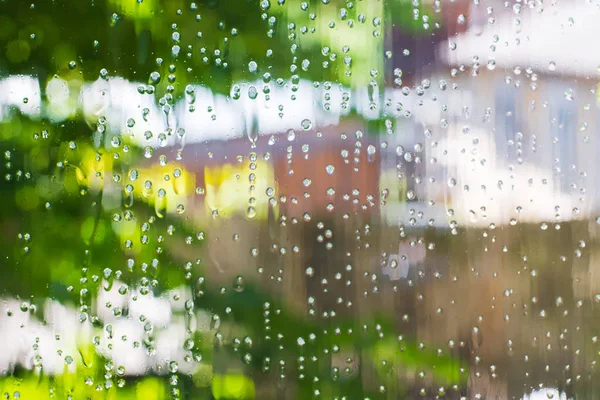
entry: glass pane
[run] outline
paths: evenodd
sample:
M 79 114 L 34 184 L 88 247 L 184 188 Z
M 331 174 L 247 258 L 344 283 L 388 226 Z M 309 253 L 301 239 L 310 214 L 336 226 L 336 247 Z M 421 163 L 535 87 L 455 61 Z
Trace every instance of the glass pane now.
M 336 0 L 60 0 L 33 2 L 4 0 L 0 6 L 0 392 L 7 399 L 530 399 L 593 399 L 600 396 L 597 371 L 600 289 L 598 241 L 600 178 L 598 163 L 598 70 L 600 63 L 594 44 L 600 12 L 596 1 Z

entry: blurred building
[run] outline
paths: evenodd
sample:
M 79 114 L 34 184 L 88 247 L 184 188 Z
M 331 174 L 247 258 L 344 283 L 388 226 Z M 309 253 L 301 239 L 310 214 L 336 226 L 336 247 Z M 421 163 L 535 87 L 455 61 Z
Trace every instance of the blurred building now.
M 513 223 L 566 221 L 592 217 L 597 212 L 600 180 L 594 155 L 600 145 L 594 136 L 598 116 L 596 79 L 598 63 L 593 54 L 585 49 L 586 38 L 596 31 L 595 22 L 598 12 L 595 6 L 582 2 L 565 5 L 516 5 L 512 8 L 488 7 L 474 3 L 457 12 L 461 17 L 454 33 L 435 46 L 436 61 L 420 63 L 423 67 L 414 69 L 419 78 L 398 89 L 387 88 L 383 95 L 384 115 L 395 128 L 387 138 L 388 144 L 381 177 L 388 177 L 384 186 L 391 192 L 388 204 L 382 208 L 383 221 L 404 225 L 422 211 L 425 221 L 437 226 L 483 227 Z M 416 148 L 420 149 L 419 163 L 407 160 L 403 155 Z M 398 199 L 408 193 L 408 203 Z M 454 15 L 449 13 L 446 18 L 454 21 Z M 399 178 L 395 183 L 389 180 L 394 176 Z

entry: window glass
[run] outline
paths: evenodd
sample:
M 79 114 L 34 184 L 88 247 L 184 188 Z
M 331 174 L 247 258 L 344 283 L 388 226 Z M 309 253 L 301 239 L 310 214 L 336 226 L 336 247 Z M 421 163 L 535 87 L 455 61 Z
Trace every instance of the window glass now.
M 600 14 L 598 1 L 392 0 L 0 0 L 0 393 L 7 399 L 592 399 L 600 397 L 597 369 L 600 301 L 598 84 L 600 59 L 595 50 Z

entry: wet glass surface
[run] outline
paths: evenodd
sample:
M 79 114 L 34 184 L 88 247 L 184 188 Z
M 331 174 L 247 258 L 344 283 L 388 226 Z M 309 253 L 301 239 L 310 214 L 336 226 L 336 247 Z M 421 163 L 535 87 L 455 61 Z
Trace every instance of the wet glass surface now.
M 423 1 L 387 0 L 251 1 L 115 0 L 26 2 L 0 1 L 0 393 L 7 399 L 592 399 L 600 397 L 597 368 L 600 301 L 600 184 L 597 87 L 600 58 L 594 45 L 600 13 L 597 1 Z

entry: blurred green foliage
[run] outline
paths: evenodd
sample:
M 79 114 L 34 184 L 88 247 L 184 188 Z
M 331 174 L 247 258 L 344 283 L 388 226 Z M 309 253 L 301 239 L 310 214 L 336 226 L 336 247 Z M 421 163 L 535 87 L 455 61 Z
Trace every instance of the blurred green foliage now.
M 95 81 L 103 68 L 111 75 L 146 83 L 151 72 L 158 71 L 164 78 L 174 71 L 175 79 L 164 79 L 155 87 L 159 96 L 169 91 L 180 97 L 186 84 L 204 84 L 216 92 L 228 93 L 232 81 L 256 79 L 266 73 L 286 79 L 296 74 L 311 80 L 329 80 L 357 86 L 379 79 L 372 69 L 381 68 L 384 15 L 384 2 L 357 1 L 352 8 L 343 2 L 311 2 L 308 10 L 293 2 L 200 0 L 194 3 L 181 0 L 60 0 L 32 2 L 0 1 L 0 76 L 27 74 L 39 78 L 42 88 L 53 75 L 68 80 Z M 47 297 L 77 306 L 84 317 L 92 314 L 92 298 L 106 279 L 109 285 L 117 272 L 121 281 L 134 285 L 143 277 L 150 278 L 156 295 L 182 285 L 191 285 L 174 245 L 197 233 L 188 225 L 180 224 L 157 245 L 158 232 L 167 232 L 172 219 L 158 218 L 152 205 L 138 200 L 132 205 L 106 206 L 104 188 L 93 188 L 89 181 L 111 171 L 102 166 L 95 170 L 86 166 L 111 162 L 112 169 L 127 171 L 141 163 L 140 149 L 131 150 L 95 148 L 90 128 L 77 113 L 61 123 L 44 119 L 30 119 L 13 111 L 13 117 L 0 123 L 0 154 L 4 163 L 3 179 L 0 183 L 0 255 L 2 259 L 1 294 L 40 303 Z M 228 315 L 234 331 L 245 332 L 264 340 L 263 309 L 266 303 L 282 312 L 271 320 L 271 330 L 282 336 L 279 341 L 262 340 L 253 347 L 246 373 L 181 376 L 184 398 L 254 398 L 257 383 L 251 379 L 263 374 L 277 375 L 264 366 L 265 359 L 290 359 L 309 353 L 298 341 L 301 337 L 313 354 L 326 354 L 340 348 L 358 352 L 366 361 L 376 366 L 386 359 L 393 367 L 431 371 L 442 384 L 461 383 L 466 377 L 457 373 L 461 361 L 420 349 L 408 339 L 404 344 L 378 338 L 374 333 L 336 336 L 326 326 L 306 321 L 269 295 L 249 285 L 242 291 L 221 292 L 219 288 L 208 289 L 194 299 L 198 306 L 216 315 Z M 88 377 L 106 387 L 107 380 L 100 355 L 92 369 L 54 376 L 19 370 L 0 381 L 0 391 L 14 398 L 47 398 L 51 392 L 58 398 L 157 399 L 167 398 L 167 378 L 129 378 L 123 388 L 97 388 L 84 383 Z M 326 379 L 320 387 L 325 396 L 347 395 L 378 398 L 375 384 L 365 387 L 361 374 L 345 379 Z M 403 23 L 410 9 L 401 2 L 392 2 L 391 18 Z M 315 395 L 311 379 L 295 382 L 299 399 Z M 322 363 L 307 363 L 306 376 L 327 376 Z M 243 370 L 242 355 L 230 344 L 215 344 L 237 360 Z M 142 246 L 139 226 L 147 222 L 153 244 Z M 205 337 L 203 362 L 212 362 L 213 343 Z M 349 318 L 335 327 L 358 332 L 358 323 Z M 393 333 L 392 323 L 380 316 L 372 318 Z M 421 22 L 406 18 L 408 24 L 418 33 Z M 343 60 L 346 55 L 353 58 L 351 73 Z M 256 74 L 248 70 L 250 60 L 259 64 Z M 137 227 L 131 231 L 117 227 L 127 222 Z M 128 267 L 129 258 L 135 258 L 137 267 Z M 152 265 L 157 264 L 144 271 L 138 266 L 143 263 Z M 212 376 L 212 390 L 205 389 L 210 382 L 206 376 Z M 201 241 L 193 245 L 201 255 Z M 349 42 L 351 48 L 346 52 L 342 47 Z M 325 17 L 312 18 L 313 11 Z M 91 320 L 101 328 L 103 321 Z M 350 29 L 349 19 L 358 27 Z

